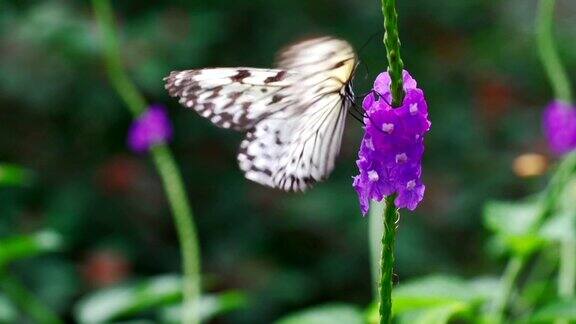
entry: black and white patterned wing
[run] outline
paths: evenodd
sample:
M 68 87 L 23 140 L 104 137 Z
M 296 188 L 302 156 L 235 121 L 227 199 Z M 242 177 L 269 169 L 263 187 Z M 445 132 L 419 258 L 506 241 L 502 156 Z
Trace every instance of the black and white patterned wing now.
M 281 52 L 277 65 L 281 68 L 297 73 L 300 81 L 289 87 L 288 97 L 298 98 L 297 102 L 263 119 L 250 130 L 241 145 L 238 157 L 239 164 L 248 179 L 272 187 L 288 191 L 304 191 L 318 181 L 325 179 L 333 170 L 336 157 L 339 152 L 347 111 L 351 103 L 346 92 L 356 64 L 355 54 L 348 42 L 328 37 L 324 37 L 298 43 Z
M 240 167 L 245 173 L 246 178 L 264 185 L 281 189 L 287 191 L 304 191 L 317 182 L 325 179 L 333 170 L 336 158 L 339 152 L 349 102 L 338 95 L 332 94 L 323 97 L 311 106 L 305 107 L 307 111 L 299 115 L 294 115 L 287 111 L 280 112 L 258 123 L 253 130 L 249 131 L 241 144 L 238 159 Z
M 296 81 L 297 73 L 280 69 L 234 68 L 213 68 L 170 72 L 169 76 L 165 78 L 166 84 L 165 86 L 171 96 L 178 97 L 181 104 L 196 111 L 202 116 L 208 119 L 217 126 L 241 131 L 251 129 L 261 120 L 267 116 L 288 106 L 294 104 L 297 99 L 290 96 L 293 91 L 289 90 Z
M 328 36 L 315 38 L 305 40 L 288 46 L 278 53 L 275 66 L 281 69 L 289 70 L 308 75 L 312 75 L 327 72 L 332 75 L 339 69 L 342 73 L 338 73 L 343 83 L 347 82 L 351 76 L 356 65 L 356 56 L 354 51 L 350 44 L 346 41 Z

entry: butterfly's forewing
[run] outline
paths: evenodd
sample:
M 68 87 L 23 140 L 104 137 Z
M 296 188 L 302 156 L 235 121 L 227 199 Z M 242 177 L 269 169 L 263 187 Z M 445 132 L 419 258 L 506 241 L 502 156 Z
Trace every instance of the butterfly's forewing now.
M 335 159 L 339 151 L 347 109 L 351 103 L 346 93 L 356 62 L 356 57 L 350 45 L 345 41 L 329 37 L 322 37 L 297 43 L 280 52 L 275 69 L 232 68 L 193 70 L 172 73 L 167 79 L 167 88 L 172 96 L 180 97 L 181 104 L 192 108 L 221 127 L 247 131 L 246 138 L 241 142 L 238 161 L 247 178 L 261 184 L 289 191 L 304 191 L 316 182 L 327 177 L 334 167 Z
M 293 104 L 288 96 L 284 94 L 294 81 L 296 74 L 285 70 L 277 69 L 233 68 L 213 68 L 205 69 L 178 71 L 171 72 L 169 76 L 165 78 L 166 88 L 171 96 L 178 97 L 181 104 L 196 111 L 216 125 L 223 128 L 230 128 L 241 131 L 251 129 L 255 124 L 266 116 L 287 106 Z

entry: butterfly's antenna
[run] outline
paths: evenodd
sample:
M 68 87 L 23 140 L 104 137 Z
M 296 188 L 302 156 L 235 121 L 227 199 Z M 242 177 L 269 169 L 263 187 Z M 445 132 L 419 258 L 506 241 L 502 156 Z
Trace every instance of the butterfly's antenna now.
M 383 35 L 384 33 L 385 32 L 381 30 L 371 35 L 367 41 L 361 46 L 358 52 L 360 57 L 362 52 L 366 47 L 374 38 L 375 37 L 381 34 Z
M 355 97 L 354 95 L 355 99 L 363 98 L 370 94 L 374 92 L 374 90 L 371 90 L 367 92 L 360 95 L 355 95 Z
M 369 69 L 367 64 L 366 63 L 362 58 L 361 60 L 362 53 L 364 50 L 370 43 L 374 38 L 375 37 L 379 35 L 385 33 L 382 31 L 378 31 L 370 36 L 366 42 L 361 46 L 358 52 L 359 62 L 361 62 L 365 68 L 366 74 L 365 78 L 367 78 L 369 73 Z
M 365 117 L 367 116 L 365 111 L 364 110 L 364 109 L 359 108 L 357 104 L 355 102 L 352 107 L 353 107 L 355 112 L 359 114 L 360 116 Z
M 356 103 L 352 101 L 351 105 L 353 109 L 349 110 L 350 115 L 353 117 L 363 125 L 365 125 L 363 118 L 366 116 L 364 111 L 358 108 L 357 104 Z
M 365 125 L 363 121 L 360 117 L 356 115 L 351 111 L 350 110 L 350 114 L 352 117 L 363 125 Z

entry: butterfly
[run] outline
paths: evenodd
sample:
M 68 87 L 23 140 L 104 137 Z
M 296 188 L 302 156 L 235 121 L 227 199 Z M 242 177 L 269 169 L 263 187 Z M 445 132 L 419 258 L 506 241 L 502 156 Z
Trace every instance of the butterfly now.
M 163 80 L 170 96 L 178 97 L 181 104 L 192 109 L 219 127 L 244 132 L 246 137 L 241 143 L 237 158 L 240 168 L 248 179 L 267 186 L 287 191 L 304 191 L 328 176 L 334 168 L 336 158 L 339 153 L 347 111 L 354 103 L 352 80 L 357 64 L 357 57 L 351 45 L 346 41 L 332 37 L 326 36 L 298 42 L 287 47 L 279 52 L 274 68 L 214 68 L 174 71 Z

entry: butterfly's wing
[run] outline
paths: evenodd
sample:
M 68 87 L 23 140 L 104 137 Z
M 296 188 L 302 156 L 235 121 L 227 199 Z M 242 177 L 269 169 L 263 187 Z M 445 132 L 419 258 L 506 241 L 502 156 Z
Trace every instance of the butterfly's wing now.
M 336 95 L 328 95 L 309 106 L 300 107 L 306 112 L 296 115 L 287 111 L 283 111 L 263 120 L 256 125 L 254 129 L 249 131 L 241 144 L 238 156 L 239 165 L 248 179 L 270 187 L 274 187 L 287 191 L 304 191 L 318 181 L 325 179 L 334 168 L 335 159 L 339 152 L 346 114 L 349 102 Z
M 331 76 L 339 77 L 342 83 L 347 83 L 351 77 L 356 66 L 357 60 L 353 49 L 349 43 L 343 40 L 327 36 L 305 40 L 291 45 L 280 51 L 277 56 L 275 66 L 281 69 L 296 71 L 308 75 L 329 72 Z
M 239 163 L 247 178 L 265 185 L 289 191 L 304 191 L 316 182 L 325 179 L 333 169 L 336 157 L 339 152 L 346 114 L 351 102 L 346 91 L 356 64 L 356 57 L 350 45 L 345 41 L 327 37 L 317 39 L 307 40 L 291 46 L 280 53 L 277 65 L 282 69 L 286 69 L 297 73 L 300 80 L 287 89 L 287 96 L 300 99 L 296 103 L 276 112 L 255 125 L 254 129 L 248 132 L 246 138 L 242 143 L 238 157 Z
M 165 80 L 170 96 L 180 97 L 180 103 L 195 110 L 218 126 L 247 132 L 245 140 L 241 143 L 238 161 L 247 178 L 261 184 L 289 191 L 304 191 L 316 182 L 327 177 L 334 167 L 335 159 L 339 151 L 346 114 L 351 102 L 346 92 L 356 63 L 356 58 L 351 46 L 345 41 L 329 37 L 322 37 L 301 42 L 288 47 L 279 54 L 277 69 L 236 68 L 221 68 L 180 71 L 172 72 Z
M 205 69 L 178 71 L 171 72 L 169 76 L 165 78 L 166 84 L 165 86 L 171 96 L 178 97 L 181 104 L 194 110 L 217 126 L 241 131 L 253 128 L 256 123 L 267 116 L 288 106 L 294 104 L 294 98 L 289 97 L 287 89 L 291 87 L 296 80 L 297 74 L 283 69 L 231 68 L 212 68 Z

